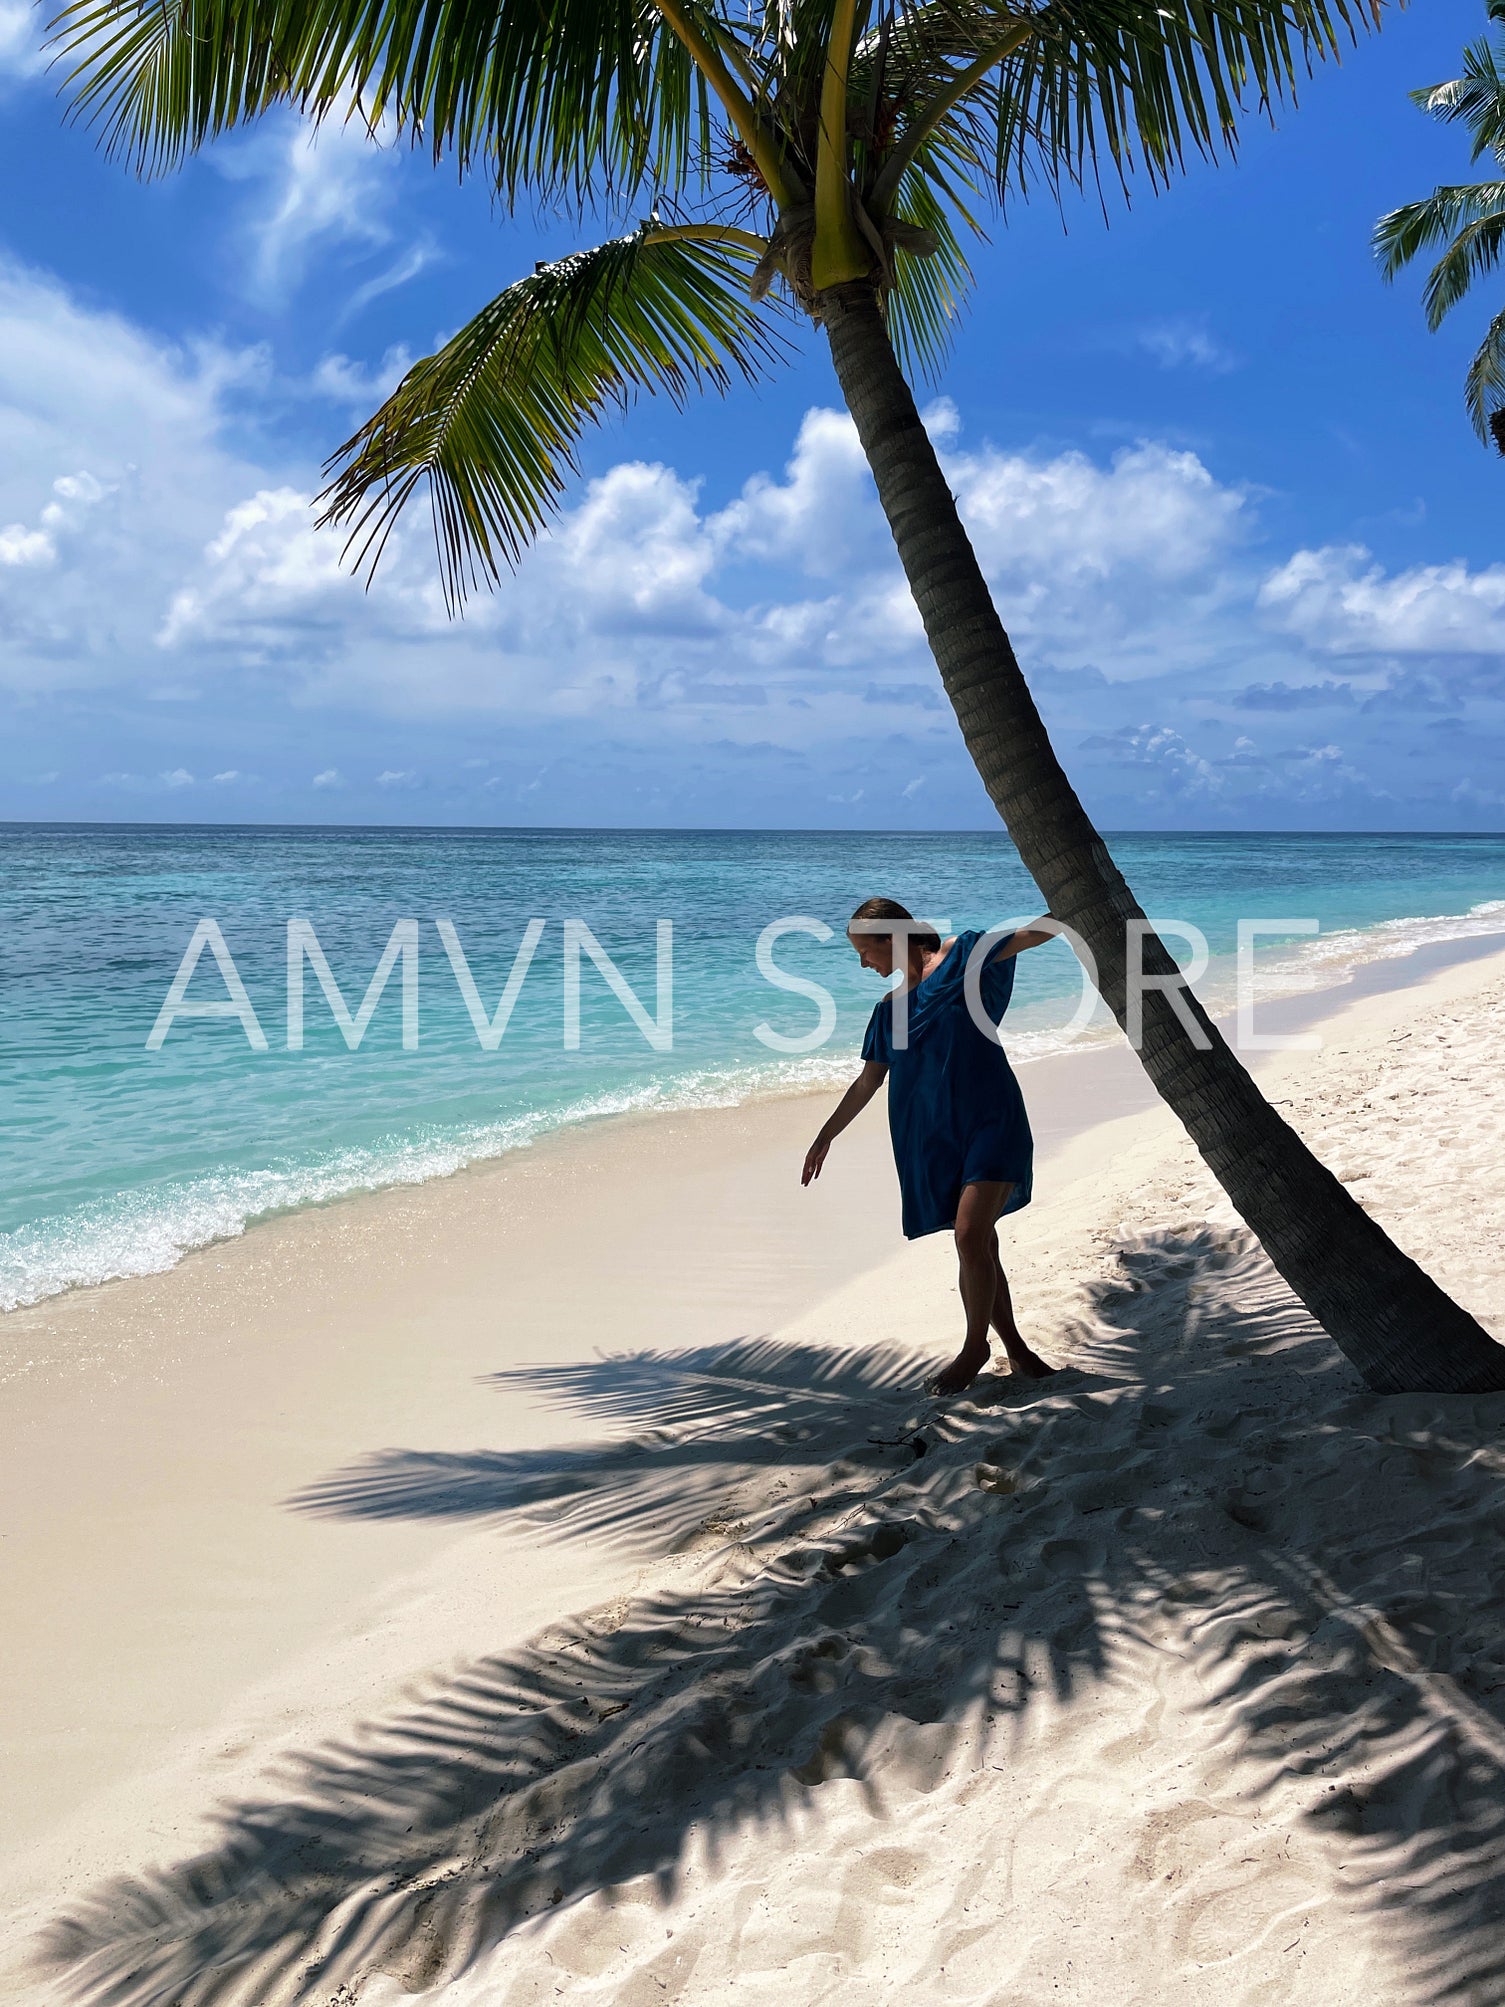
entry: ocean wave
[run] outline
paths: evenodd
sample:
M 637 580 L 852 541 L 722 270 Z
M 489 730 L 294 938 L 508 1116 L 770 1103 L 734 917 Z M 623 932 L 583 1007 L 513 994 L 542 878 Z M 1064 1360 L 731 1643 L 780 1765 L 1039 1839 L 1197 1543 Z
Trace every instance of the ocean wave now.
M 428 1182 L 527 1146 L 561 1129 L 614 1116 L 733 1107 L 762 1098 L 845 1084 L 857 1062 L 852 1053 L 826 1053 L 753 1066 L 704 1067 L 490 1122 L 446 1128 L 424 1128 L 302 1161 L 282 1160 L 260 1170 L 222 1170 L 126 1192 L 0 1233 L 0 1312 L 24 1308 L 75 1287 L 165 1272 L 192 1250 L 239 1236 L 258 1221 L 369 1191 Z
M 1296 994 L 1339 985 L 1354 978 L 1359 968 L 1379 960 L 1400 957 L 1427 946 L 1505 932 L 1505 900 L 1487 900 L 1457 915 L 1399 917 L 1364 928 L 1343 929 L 1305 941 L 1295 950 L 1270 950 L 1270 959 L 1258 958 L 1261 994 Z

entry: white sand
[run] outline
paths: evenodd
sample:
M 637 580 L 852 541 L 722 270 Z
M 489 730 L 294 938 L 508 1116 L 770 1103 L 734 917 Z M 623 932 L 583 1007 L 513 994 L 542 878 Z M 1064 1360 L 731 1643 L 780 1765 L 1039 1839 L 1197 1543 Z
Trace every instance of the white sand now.
M 479 1176 L 282 1223 L 154 1281 L 87 1293 L 36 1320 L 40 1364 L 14 1502 L 38 1506 L 7 1565 L 39 1628 L 11 1680 L 8 1766 L 31 1827 L 6 1902 L 20 1932 L 47 1922 L 68 1971 L 12 1968 L 6 1999 L 194 2007 L 258 2000 L 386 2007 L 422 1988 L 454 2007 L 547 2001 L 1042 2002 L 1495 2002 L 1505 1999 L 1505 1449 L 1505 1400 L 1371 1397 L 1281 1286 L 1162 1113 L 1117 1120 L 1066 1146 L 1010 1235 L 1009 1269 L 1035 1345 L 1067 1370 L 1038 1390 L 994 1378 L 941 1411 L 910 1390 L 957 1338 L 949 1247 L 920 1242 L 763 1339 L 757 1267 L 710 1260 L 654 1328 L 653 1232 L 754 1252 L 810 1216 L 744 1221 L 809 1111 L 746 1114 L 746 1179 L 724 1214 L 693 1121 L 601 1211 L 602 1135 L 509 1186 L 510 1324 L 497 1313 L 495 1189 Z M 1326 1050 L 1269 1068 L 1270 1090 L 1407 1248 L 1505 1337 L 1505 1201 L 1498 1192 L 1505 956 L 1356 1003 L 1328 1025 Z M 533 1260 L 557 1225 L 560 1163 L 596 1220 L 626 1214 L 610 1339 L 629 1356 L 590 1361 L 577 1341 L 601 1283 L 584 1251 L 555 1299 L 534 1301 Z M 839 1246 L 798 1280 L 808 1295 L 893 1228 L 878 1124 L 833 1160 L 822 1223 Z M 79 1323 L 92 1315 L 119 1405 L 70 1435 L 89 1369 Z M 460 1383 L 526 1357 L 542 1369 L 505 1384 L 554 1405 L 536 1409 Z M 100 1797 L 82 1791 L 74 1723 L 100 1712 Z M 141 1464 L 140 1429 L 161 1471 L 136 1527 L 117 1523 Z M 171 1357 L 153 1409 L 134 1368 Z M 51 1753 L 31 1730 L 52 1682 Z M 251 1546 L 205 1608 L 234 1540 Z M 176 1698 L 152 1715 L 153 1665 Z M 39 1817 L 55 1760 L 59 1817 Z M 102 1613 L 67 1582 L 82 1567 Z

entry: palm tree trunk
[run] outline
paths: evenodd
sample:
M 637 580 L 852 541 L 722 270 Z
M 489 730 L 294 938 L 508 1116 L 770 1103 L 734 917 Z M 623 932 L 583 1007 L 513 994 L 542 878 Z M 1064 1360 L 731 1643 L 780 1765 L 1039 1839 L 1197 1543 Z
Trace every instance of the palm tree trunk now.
M 1097 959 L 1099 989 L 1121 1026 L 1127 1026 L 1128 922 L 1144 917 L 1054 754 L 893 349 L 870 282 L 830 287 L 816 299 L 837 372 L 946 690 L 979 773 L 1051 912 L 1077 930 Z M 1209 1044 L 1199 1051 L 1166 994 L 1150 988 L 1143 997 L 1141 1057 L 1147 1072 L 1284 1278 L 1376 1392 L 1505 1390 L 1505 1351 L 1396 1246 L 1270 1105 L 1189 992 L 1183 993 Z M 1174 974 L 1176 964 L 1152 932 L 1144 940 L 1142 967 L 1149 976 Z

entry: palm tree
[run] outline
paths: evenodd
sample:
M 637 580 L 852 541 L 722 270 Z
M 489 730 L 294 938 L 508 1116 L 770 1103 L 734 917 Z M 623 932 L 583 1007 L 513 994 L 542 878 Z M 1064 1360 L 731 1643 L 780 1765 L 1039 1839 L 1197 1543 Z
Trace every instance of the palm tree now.
M 647 212 L 627 235 L 539 268 L 505 289 L 436 353 L 420 362 L 333 460 L 322 520 L 348 526 L 357 563 L 375 565 L 394 521 L 418 489 L 427 490 L 450 602 L 517 559 L 559 501 L 584 426 L 639 391 L 690 392 L 761 372 L 779 357 L 778 316 L 808 317 L 822 330 L 943 681 L 978 771 L 1051 910 L 1091 948 L 1100 990 L 1121 1024 L 1129 1023 L 1131 943 L 1166 987 L 1144 995 L 1141 1059 L 1278 1269 L 1376 1390 L 1505 1388 L 1505 1353 L 1387 1237 L 1263 1098 L 1178 977 L 1056 759 L 919 415 L 903 365 L 934 366 L 968 273 L 963 245 L 990 198 L 1139 171 L 1161 184 L 1187 157 L 1231 147 L 1243 105 L 1269 106 L 1377 11 L 1379 0 L 672 0 L 71 0 L 54 26 L 77 114 L 97 121 L 109 146 L 147 172 L 280 104 L 317 118 L 358 116 L 492 181 L 503 199 Z
M 1427 280 L 1423 298 L 1429 327 L 1435 331 L 1449 312 L 1467 295 L 1475 279 L 1493 273 L 1505 244 L 1505 179 L 1474 184 L 1437 186 L 1430 197 L 1390 211 L 1376 225 L 1374 241 L 1384 277 L 1390 281 L 1423 250 L 1439 244 L 1446 247 Z M 1505 35 L 1493 43 L 1484 38 L 1465 47 L 1463 76 L 1410 94 L 1423 111 L 1445 123 L 1461 122 L 1472 135 L 1471 161 L 1487 154 L 1505 170 Z M 1476 431 L 1505 455 L 1505 311 L 1495 314 L 1466 374 L 1466 403 Z M 1505 0 L 1488 0 L 1487 15 L 1491 23 L 1505 23 Z

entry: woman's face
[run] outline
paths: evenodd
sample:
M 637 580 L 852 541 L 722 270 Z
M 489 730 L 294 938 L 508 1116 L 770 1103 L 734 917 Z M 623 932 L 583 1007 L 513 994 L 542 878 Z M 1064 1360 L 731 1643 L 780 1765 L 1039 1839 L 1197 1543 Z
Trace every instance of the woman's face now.
M 863 967 L 886 978 L 892 975 L 895 965 L 893 935 L 878 931 L 849 931 L 847 937 Z

